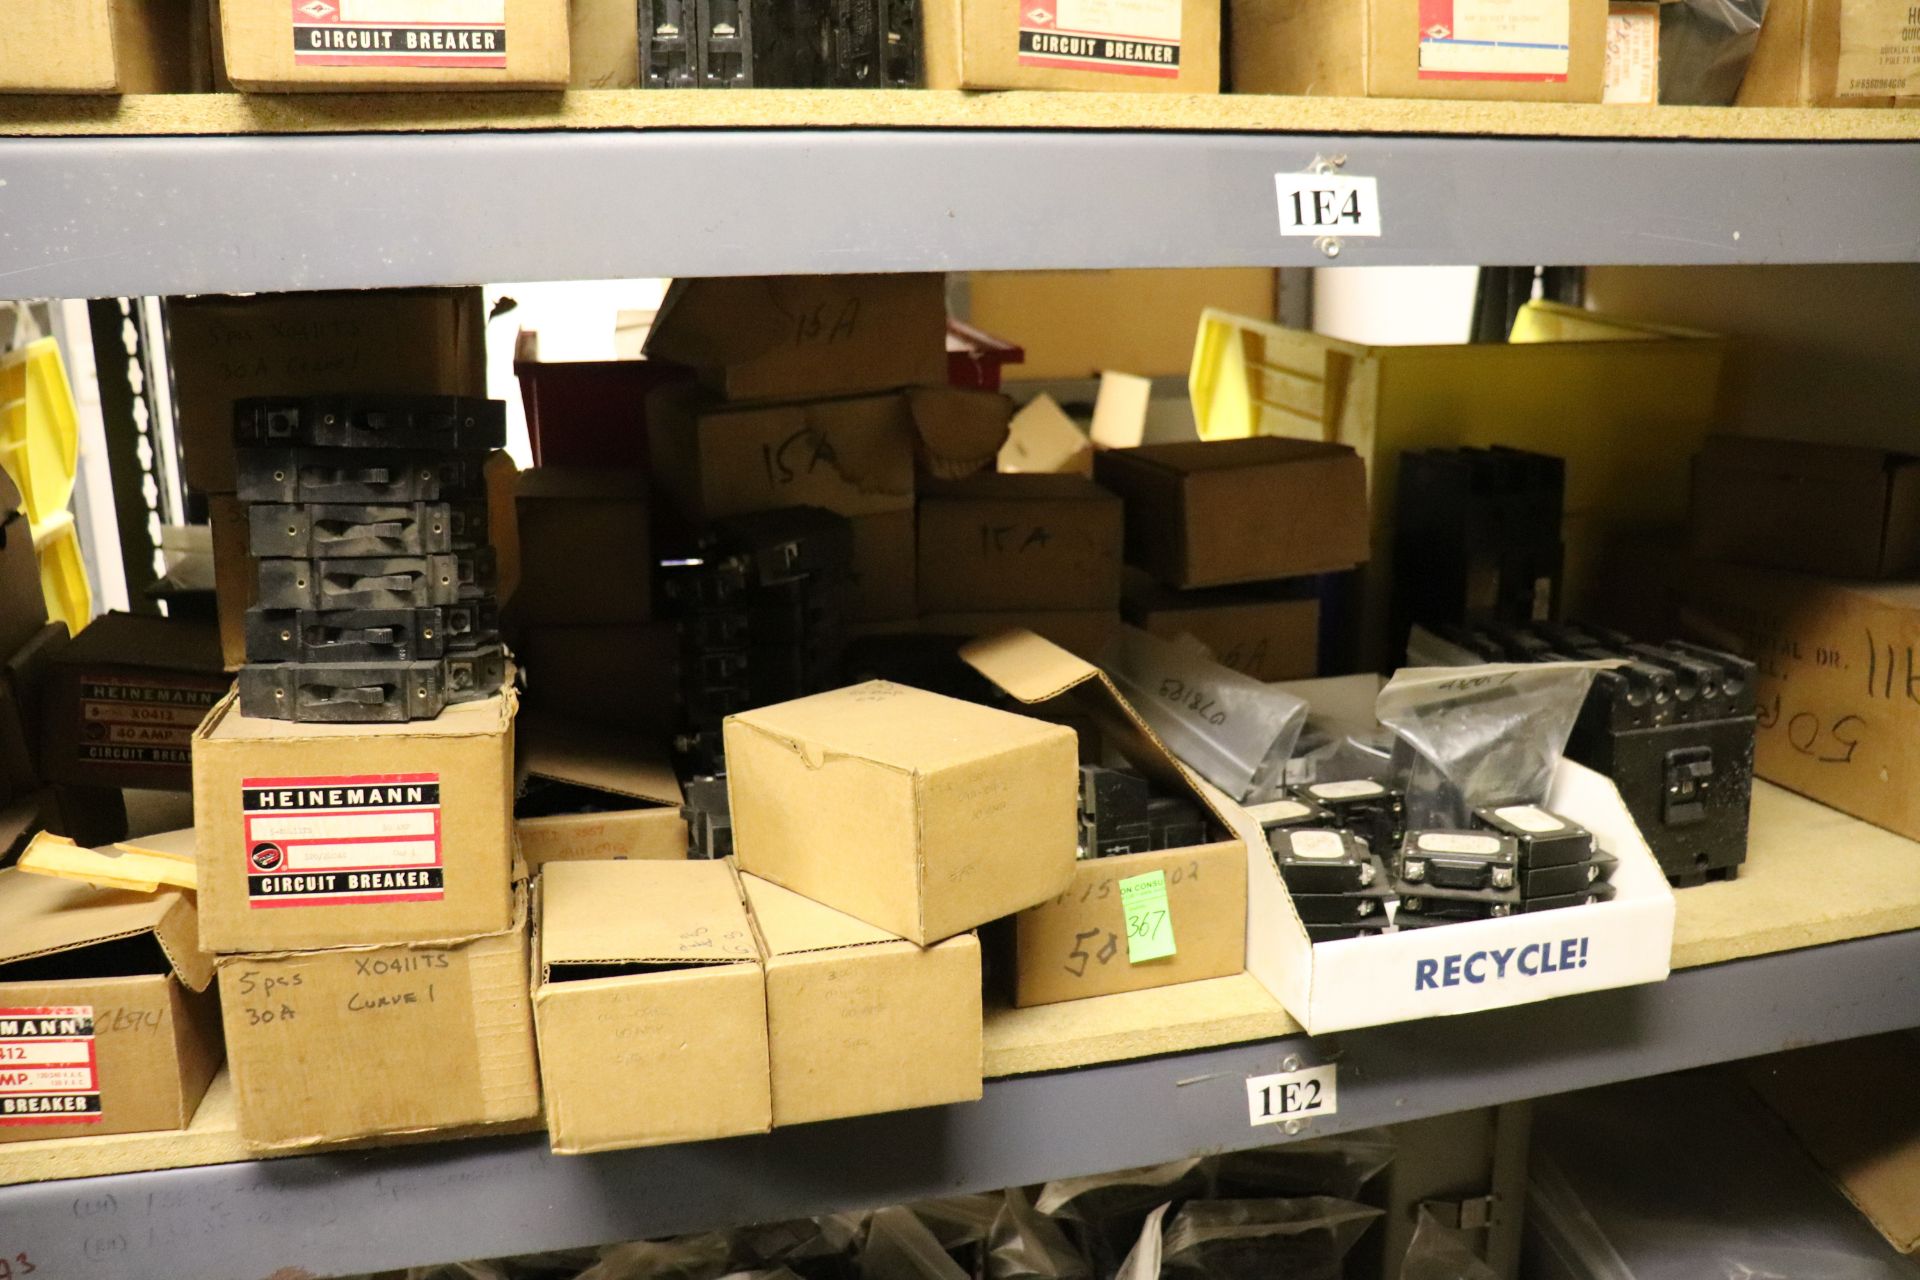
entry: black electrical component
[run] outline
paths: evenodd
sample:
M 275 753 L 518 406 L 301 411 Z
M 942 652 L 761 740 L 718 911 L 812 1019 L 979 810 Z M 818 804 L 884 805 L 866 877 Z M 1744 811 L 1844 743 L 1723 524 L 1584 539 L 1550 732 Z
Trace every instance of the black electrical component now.
M 1403 791 L 1372 779 L 1347 779 L 1317 782 L 1293 788 L 1294 798 L 1322 809 L 1331 816 L 1333 824 L 1358 836 L 1375 852 L 1387 856 L 1397 850 L 1405 832 L 1405 797 Z
M 918 86 L 922 79 L 922 41 L 916 0 L 638 0 L 641 85 L 645 88 L 901 88 Z
M 1285 798 L 1246 806 L 1246 814 L 1255 820 L 1270 835 L 1278 829 L 1302 827 L 1330 827 L 1336 825 L 1330 814 L 1319 806 L 1298 799 Z
M 450 648 L 498 642 L 497 611 L 488 600 L 474 603 L 414 608 L 328 611 L 250 608 L 246 616 L 246 651 L 249 662 L 402 662 L 443 657 Z
M 444 665 L 440 660 L 384 663 L 304 663 L 248 664 L 241 669 L 238 684 L 241 713 L 249 716 L 309 723 L 380 723 L 432 718 L 440 713 L 448 703 Z
M 1374 857 L 1360 840 L 1347 831 L 1327 829 L 1278 828 L 1269 832 L 1269 844 L 1282 879 L 1292 894 L 1341 894 L 1368 888 L 1381 878 Z
M 260 504 L 249 507 L 249 552 L 256 557 L 314 558 L 325 557 L 376 557 L 448 553 L 454 549 L 455 527 L 450 505 L 443 503 L 391 504 Z
M 257 604 L 268 609 L 321 610 L 396 609 L 459 604 L 463 599 L 482 600 L 494 584 L 495 564 L 491 547 L 469 551 L 425 556 L 368 557 L 313 559 L 263 559 L 257 562 Z
M 245 503 L 403 503 L 485 499 L 484 455 L 391 449 L 333 449 L 298 447 L 240 447 L 235 450 L 236 496 Z
M 253 397 L 235 401 L 234 443 L 239 447 L 297 446 L 302 447 L 419 450 L 431 452 L 485 452 L 505 447 L 506 410 L 504 401 L 460 397 L 338 394 L 291 397 Z
M 699 775 L 684 781 L 682 788 L 684 802 L 680 811 L 689 833 L 689 857 L 696 859 L 719 859 L 730 857 L 733 852 L 729 795 L 725 775 Z
M 1080 857 L 1093 858 L 1191 847 L 1206 842 L 1206 822 L 1198 807 L 1183 798 L 1155 794 L 1146 778 L 1132 771 L 1085 764 L 1080 768 Z

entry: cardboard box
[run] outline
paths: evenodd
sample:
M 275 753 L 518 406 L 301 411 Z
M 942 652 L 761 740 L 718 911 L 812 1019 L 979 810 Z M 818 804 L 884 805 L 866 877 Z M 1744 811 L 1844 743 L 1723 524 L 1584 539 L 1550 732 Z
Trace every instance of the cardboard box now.
M 1085 860 L 1077 863 L 1073 879 L 1062 894 L 1015 916 L 1015 1004 L 1022 1007 L 1162 986 L 1243 972 L 1247 932 L 1247 859 L 1213 793 L 1173 756 L 1105 673 L 1030 632 L 1012 632 L 974 643 L 961 652 L 965 660 L 1008 694 L 1047 713 L 1090 722 L 1107 746 L 1150 780 L 1157 793 L 1189 798 L 1212 823 L 1217 840 L 1189 848 Z M 1165 874 L 1168 919 L 1176 949 L 1172 955 L 1132 962 L 1120 883 L 1156 872 Z
M 1453 0 L 1436 13 L 1430 0 L 1231 0 L 1232 84 L 1238 93 L 1583 102 L 1601 102 L 1604 88 L 1608 0 Z
M 204 89 L 206 32 L 193 22 L 192 0 L 11 0 L 5 15 L 7 40 L 0 42 L 0 93 L 183 93 Z
M 215 952 L 288 951 L 474 936 L 505 930 L 512 922 L 512 830 L 514 694 L 511 690 L 483 701 L 453 705 L 432 721 L 380 724 L 308 724 L 244 717 L 233 695 L 220 702 L 196 731 L 192 745 L 202 939 Z
M 99 890 L 77 883 L 7 869 L 0 872 L 0 1142 L 186 1128 L 222 1059 L 212 957 L 199 950 L 192 897 L 171 890 L 149 895 Z
M 919 474 L 927 479 L 956 480 L 994 469 L 996 458 L 1008 440 L 1014 406 L 1010 398 L 998 392 L 947 386 L 916 388 L 907 392 L 908 407 L 917 433 Z
M 1148 575 L 1135 571 L 1128 574 L 1122 611 L 1127 621 L 1153 634 L 1170 639 L 1189 634 L 1206 646 L 1217 662 L 1263 682 L 1308 678 L 1318 674 L 1320 609 L 1318 598 L 1290 596 L 1258 588 L 1217 588 L 1179 592 L 1157 586 Z
M 522 712 L 517 722 L 519 793 L 526 798 L 516 804 L 516 814 L 532 808 L 545 816 L 519 816 L 514 819 L 521 855 L 532 873 L 550 862 L 687 858 L 689 833 L 679 810 L 683 799 L 679 783 L 664 754 L 650 740 L 621 731 L 530 710 Z
M 636 472 L 607 469 L 537 467 L 518 474 L 515 505 L 522 579 L 511 606 L 524 625 L 623 625 L 648 621 L 653 568 L 644 478 Z
M 1121 624 L 1119 612 L 1113 609 L 1088 610 L 1027 610 L 923 615 L 916 628 L 921 634 L 974 638 L 996 635 L 1011 630 L 1030 630 L 1087 661 L 1098 661 L 1107 646 L 1118 633 Z
M 1847 578 L 1897 578 L 1920 574 L 1920 457 L 1875 449 L 1715 435 L 1693 462 L 1689 549 L 1696 557 Z
M 983 1056 L 981 956 L 978 938 L 966 933 L 924 949 L 766 880 L 744 876 L 745 893 L 765 954 L 766 1014 L 770 1056 L 773 1125 L 778 1126 L 976 1100 L 981 1097 Z
M 672 624 L 654 623 L 637 626 L 531 627 L 522 638 L 527 707 L 587 722 L 612 726 L 662 742 L 676 730 L 678 636 Z
M 1365 466 L 1347 446 L 1270 437 L 1248 439 L 1169 444 L 1102 452 L 1096 459 L 1096 479 L 1126 501 L 1126 560 L 1147 570 L 1164 585 L 1179 588 L 1213 586 L 1301 576 L 1349 569 L 1367 561 L 1369 530 Z
M 1565 760 L 1556 769 L 1543 807 L 1586 828 L 1618 862 L 1612 881 L 1617 894 L 1612 902 L 1315 944 L 1305 934 L 1258 822 L 1215 792 L 1246 852 L 1248 901 L 1247 968 L 1312 1035 L 1532 1003 L 1574 994 L 1661 981 L 1669 972 L 1675 906 L 1673 892 L 1609 779 Z M 1282 687 L 1309 702 L 1317 719 L 1334 733 L 1371 732 L 1380 677 L 1368 675 L 1290 683 Z
M 1036 609 L 1114 609 L 1119 603 L 1121 584 L 1122 503 L 1114 494 L 1079 476 L 986 474 L 952 482 L 934 482 L 923 488 L 918 509 L 919 607 L 925 613 Z
M 482 291 L 473 288 L 168 298 L 166 316 L 178 429 L 188 486 L 207 493 L 231 493 L 235 487 L 231 438 L 233 401 L 251 396 L 342 392 L 486 395 Z M 285 35 L 290 9 L 269 0 L 249 0 L 274 11 Z
M 925 946 L 1046 899 L 1064 888 L 1072 873 L 1076 843 L 1077 747 L 1071 730 L 904 686 L 876 681 L 729 716 L 723 724 L 735 850 L 741 868 Z
M 1659 101 L 1660 50 L 1660 7 L 1657 0 L 1610 0 L 1607 24 L 1606 74 L 1602 101 L 1609 104 L 1630 105 L 1656 105 Z
M 1912 21 L 1910 4 L 1903 0 L 1773 0 L 1767 7 L 1759 38 L 1735 103 L 1742 106 L 1833 106 L 1863 108 L 1913 105 L 1920 96 L 1920 27 Z
M 645 344 L 645 355 L 696 368 L 703 383 L 731 402 L 843 396 L 913 386 L 943 386 L 946 382 L 944 277 L 938 274 L 676 278 L 663 300 Z
M 324 15 L 274 0 L 221 0 L 220 18 L 226 76 L 242 91 L 517 89 L 562 89 L 569 83 L 568 0 L 404 0 L 400 3 L 339 0 Z
M 772 1126 L 765 969 L 734 871 L 726 861 L 557 863 L 539 878 L 534 1005 L 545 1081 L 548 1127 L 554 1152 L 574 1154 L 764 1132 Z
M 915 616 L 917 579 L 915 517 L 911 509 L 850 517 L 853 537 L 853 583 L 848 608 L 848 621 L 858 624 L 906 620 Z
M 219 961 L 219 985 L 240 1137 L 255 1150 L 275 1150 L 370 1137 L 522 1120 L 539 1115 L 541 1102 L 528 983 L 529 956 L 524 898 L 506 930 L 477 937 L 389 946 L 228 956 Z
M 1920 584 L 1845 583 L 1763 569 L 1696 563 L 1689 574 L 1681 611 L 1682 629 L 1690 638 L 1752 658 L 1757 664 L 1756 693 L 1760 710 L 1754 761 L 1755 775 L 1909 838 L 1920 838 L 1920 677 L 1910 678 L 1908 655 L 1920 648 Z
M 936 89 L 1024 89 L 1207 94 L 1220 91 L 1220 6 L 1217 0 L 1145 0 L 1122 7 L 1083 0 L 922 0 L 922 31 L 926 87 Z
M 1089 437 L 1059 406 L 1049 395 L 1041 393 L 1014 415 L 1009 427 L 1009 436 L 997 459 L 998 470 L 1005 473 L 1061 473 L 1092 477 L 1094 448 Z
M 245 662 L 245 615 L 257 598 L 258 564 L 250 552 L 247 506 L 228 493 L 209 497 L 209 518 L 215 566 L 215 602 L 222 658 L 225 670 L 236 673 Z
M 913 504 L 916 436 L 906 399 L 898 393 L 770 406 L 694 405 L 676 389 L 649 400 L 649 432 L 656 477 L 681 515 L 695 524 L 729 516 L 809 504 L 849 517 L 909 510 Z
M 571 52 L 569 86 L 576 89 L 606 90 L 640 88 L 638 6 L 630 0 L 571 0 L 569 7 L 569 41 Z
M 110 613 L 95 619 L 53 657 L 41 693 L 41 772 L 48 781 L 79 785 L 185 791 L 192 787 L 191 737 L 205 715 L 233 686 L 224 669 L 215 626 L 145 614 Z

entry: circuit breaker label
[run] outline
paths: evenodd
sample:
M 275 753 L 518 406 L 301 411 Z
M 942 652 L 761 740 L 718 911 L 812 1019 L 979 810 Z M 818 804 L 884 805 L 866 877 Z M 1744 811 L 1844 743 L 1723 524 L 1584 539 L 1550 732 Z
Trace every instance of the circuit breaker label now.
M 209 709 L 225 694 L 229 683 L 226 679 L 188 680 L 156 676 L 136 677 L 83 674 L 79 681 L 81 725 L 76 748 L 78 760 L 91 763 L 168 765 L 189 769 L 191 736 Z
M 243 784 L 244 825 L 250 907 L 264 908 L 437 901 L 444 897 L 439 774 L 244 779 Z
M 1920 93 L 1920 7 L 1909 0 L 1841 0 L 1836 92 L 1841 97 L 1899 96 Z
M 1570 60 L 1571 0 L 1420 0 L 1419 77 L 1423 80 L 1465 80 L 1564 83 L 1569 77 Z
M 101 1107 L 93 1009 L 89 1006 L 0 1008 L 0 1126 L 87 1124 L 100 1120 Z
M 1020 12 L 1018 59 L 1019 65 L 1169 78 L 1177 78 L 1180 64 L 1181 0 L 1027 0 Z
M 507 66 L 506 0 L 291 0 L 295 66 L 392 66 L 503 69 Z

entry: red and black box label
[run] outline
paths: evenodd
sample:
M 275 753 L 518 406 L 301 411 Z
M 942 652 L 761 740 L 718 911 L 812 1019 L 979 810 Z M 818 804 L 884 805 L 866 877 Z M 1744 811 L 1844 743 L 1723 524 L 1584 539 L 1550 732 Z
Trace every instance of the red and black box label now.
M 1022 66 L 1091 71 L 1175 79 L 1180 69 L 1182 0 L 1025 0 L 1020 13 L 1018 63 Z
M 89 1006 L 0 1008 L 0 1126 L 84 1124 L 99 1121 L 102 1112 L 93 1009 Z
M 292 34 L 295 66 L 385 66 L 502 69 L 507 67 L 506 0 L 292 0 Z
M 440 787 L 438 773 L 357 776 L 243 779 L 242 787 L 249 904 L 255 908 L 440 901 L 444 895 Z
M 85 763 L 155 765 L 191 768 L 191 736 L 212 706 L 227 692 L 230 682 L 225 678 L 185 678 L 161 675 L 143 676 L 81 674 L 78 684 L 81 723 L 76 750 L 77 759 Z

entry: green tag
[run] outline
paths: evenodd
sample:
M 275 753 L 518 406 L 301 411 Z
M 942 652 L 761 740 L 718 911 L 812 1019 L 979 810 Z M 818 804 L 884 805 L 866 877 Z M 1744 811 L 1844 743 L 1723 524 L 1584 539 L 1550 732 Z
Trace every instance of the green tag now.
M 1156 870 L 1119 881 L 1119 889 L 1126 921 L 1129 964 L 1135 964 L 1174 955 L 1177 951 L 1168 900 L 1165 870 Z

